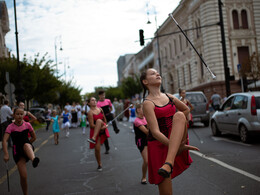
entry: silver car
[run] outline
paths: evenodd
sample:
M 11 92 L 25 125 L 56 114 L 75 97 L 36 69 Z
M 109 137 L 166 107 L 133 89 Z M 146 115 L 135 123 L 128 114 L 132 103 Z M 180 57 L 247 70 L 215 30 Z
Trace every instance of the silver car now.
M 194 108 L 191 113 L 192 115 L 193 122 L 201 122 L 207 127 L 209 126 L 210 116 L 209 108 L 209 104 L 207 99 L 203 92 L 199 91 L 194 91 L 190 92 L 186 92 L 186 98 L 189 100 L 193 107 Z M 179 99 L 180 99 L 180 97 L 178 93 L 177 93 L 173 95 Z
M 236 93 L 229 96 L 227 100 L 222 105 L 219 110 L 214 113 L 211 119 L 211 124 L 212 134 L 215 136 L 221 135 L 222 131 L 223 132 L 239 135 L 242 142 L 249 142 L 251 135 L 255 133 L 260 133 L 260 92 L 248 92 L 246 93 Z

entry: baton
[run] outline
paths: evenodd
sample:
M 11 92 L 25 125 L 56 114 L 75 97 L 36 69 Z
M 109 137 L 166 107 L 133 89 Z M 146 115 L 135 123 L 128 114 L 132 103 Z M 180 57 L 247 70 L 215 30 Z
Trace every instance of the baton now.
M 9 180 L 9 176 L 8 165 L 6 161 L 6 167 L 7 177 L 8 191 L 9 193 L 10 191 Z
M 209 72 L 214 80 L 215 78 L 216 80 L 216 77 L 205 62 L 201 55 L 200 55 L 196 49 L 187 36 L 177 22 L 174 18 L 171 12 L 169 15 L 173 20 L 183 34 L 193 48 L 197 54 L 200 58 L 200 59 L 206 67 Z
M 109 124 L 113 124 L 111 123 L 116 119 L 127 110 L 134 104 L 130 104 L 127 108 L 117 115 L 113 120 L 109 121 Z

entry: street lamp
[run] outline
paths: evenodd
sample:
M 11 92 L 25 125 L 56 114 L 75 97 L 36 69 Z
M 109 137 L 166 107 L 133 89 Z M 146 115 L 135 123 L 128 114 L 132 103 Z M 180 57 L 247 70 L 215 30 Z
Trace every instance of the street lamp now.
M 55 47 L 55 55 L 56 69 L 56 75 L 58 78 L 58 63 L 57 48 L 57 42 L 61 43 L 59 45 L 60 49 L 58 50 L 62 51 L 63 50 L 62 47 L 62 42 L 61 35 L 57 36 L 56 35 L 54 43 Z

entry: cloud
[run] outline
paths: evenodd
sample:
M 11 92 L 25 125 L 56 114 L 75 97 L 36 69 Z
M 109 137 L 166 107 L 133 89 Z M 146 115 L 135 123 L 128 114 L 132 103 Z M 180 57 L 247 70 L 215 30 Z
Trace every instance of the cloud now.
M 143 48 L 137 42 L 139 38 L 138 29 L 144 29 L 145 37 L 152 37 L 156 29 L 154 19 L 154 12 L 157 12 L 158 25 L 168 18 L 168 13 L 173 11 L 179 1 L 163 0 L 164 1 L 130 0 L 39 0 L 35 1 L 25 0 L 17 0 L 17 10 L 20 57 L 25 53 L 29 56 L 34 56 L 35 53 L 43 54 L 48 52 L 51 58 L 55 61 L 55 38 L 61 35 L 63 52 L 58 51 L 58 61 L 64 63 L 65 58 L 70 60 L 66 64 L 71 67 L 67 70 L 67 75 L 71 74 L 78 85 L 83 88 L 82 93 L 93 91 L 95 86 L 105 85 L 106 86 L 117 86 L 117 60 L 119 56 L 128 53 L 136 53 Z M 9 0 L 7 3 L 11 31 L 6 36 L 6 43 L 8 48 L 16 54 L 15 38 L 14 33 L 14 19 L 13 4 Z M 150 16 L 149 20 L 153 22 L 150 26 L 146 24 L 148 19 L 146 14 L 147 8 L 145 3 L 149 2 Z M 61 74 L 64 70 L 64 64 L 58 64 Z M 59 43 L 57 40 L 56 44 L 59 49 Z

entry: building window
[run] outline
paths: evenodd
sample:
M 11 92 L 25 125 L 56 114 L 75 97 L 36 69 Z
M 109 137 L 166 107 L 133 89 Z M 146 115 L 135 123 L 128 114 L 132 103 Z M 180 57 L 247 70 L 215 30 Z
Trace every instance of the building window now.
M 182 40 L 181 35 L 179 35 L 179 39 L 180 47 L 180 51 L 182 51 Z
M 242 10 L 241 12 L 242 26 L 243 29 L 248 29 L 248 25 L 247 12 L 246 10 Z
M 174 38 L 174 52 L 176 56 L 177 54 L 177 49 L 176 44 L 176 40 Z
M 170 42 L 169 44 L 169 48 L 170 58 L 173 58 L 172 46 Z
M 232 13 L 233 25 L 234 29 L 239 29 L 239 23 L 238 14 L 237 10 L 233 10 Z
M 189 83 L 192 83 L 192 77 L 191 70 L 191 66 L 192 65 L 188 64 L 188 68 L 189 76 Z
M 185 77 L 185 70 L 183 66 L 182 70 L 183 76 L 182 74 L 183 78 L 183 86 L 187 85 L 186 84 Z
M 188 47 L 188 39 L 186 39 L 186 47 Z M 188 31 L 185 31 L 186 36 L 188 37 Z
M 178 82 L 178 88 L 180 88 L 180 72 L 178 68 L 177 72 Z

